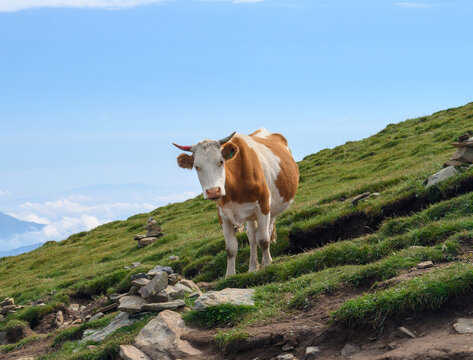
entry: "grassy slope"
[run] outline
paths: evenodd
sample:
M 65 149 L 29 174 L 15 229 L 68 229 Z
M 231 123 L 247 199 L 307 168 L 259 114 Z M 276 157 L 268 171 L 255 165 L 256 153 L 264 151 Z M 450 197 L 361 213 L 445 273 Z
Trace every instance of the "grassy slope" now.
M 461 240 L 472 235 L 473 223 L 470 194 L 456 193 L 460 182 L 473 176 L 473 170 L 466 171 L 463 175 L 440 186 L 426 191 L 422 184 L 426 177 L 439 169 L 455 150 L 449 144 L 466 131 L 473 132 L 473 102 L 462 107 L 447 110 L 423 117 L 388 126 L 381 132 L 364 140 L 352 142 L 308 156 L 300 162 L 301 183 L 294 205 L 278 219 L 278 242 L 271 248 L 275 265 L 254 274 L 242 274 L 247 270 L 249 250 L 246 234 L 238 234 L 240 245 L 237 268 L 240 275 L 219 282 L 219 286 L 258 286 L 258 304 L 265 305 L 259 316 L 251 315 L 252 320 L 273 314 L 282 308 L 305 306 L 312 295 L 335 288 L 348 282 L 357 285 L 391 277 L 420 260 L 431 259 L 437 262 L 454 260 Z M 0 296 L 13 296 L 20 303 L 42 297 L 55 290 L 55 300 L 63 301 L 66 294 L 93 295 L 127 289 L 129 274 L 139 270 L 124 270 L 123 266 L 139 261 L 148 267 L 158 264 L 169 265 L 186 276 L 207 281 L 219 279 L 224 275 L 226 259 L 223 237 L 218 222 L 215 204 L 199 197 L 192 200 L 159 208 L 149 214 L 140 214 L 123 221 L 118 221 L 101 226 L 91 231 L 77 234 L 59 243 L 49 243 L 31 253 L 0 259 Z M 288 256 L 289 235 L 327 226 L 351 214 L 362 213 L 370 217 L 382 216 L 386 208 L 400 200 L 409 197 L 421 198 L 432 207 L 415 215 L 385 220 L 375 233 L 350 240 L 346 240 L 301 254 Z M 142 233 L 141 227 L 152 214 L 161 225 L 166 235 L 153 245 L 143 249 L 137 249 L 133 234 Z M 365 191 L 378 192 L 382 195 L 361 201 L 357 206 L 336 200 L 356 195 Z M 343 320 L 352 321 L 362 312 L 353 309 L 357 303 L 350 303 L 336 315 Z M 382 310 L 369 309 L 365 312 L 378 320 Z M 180 257 L 178 261 L 170 262 L 167 257 L 172 254 Z M 423 249 L 406 249 L 411 245 L 425 245 Z M 462 271 L 471 271 L 470 263 Z M 291 293 L 289 302 L 284 294 Z

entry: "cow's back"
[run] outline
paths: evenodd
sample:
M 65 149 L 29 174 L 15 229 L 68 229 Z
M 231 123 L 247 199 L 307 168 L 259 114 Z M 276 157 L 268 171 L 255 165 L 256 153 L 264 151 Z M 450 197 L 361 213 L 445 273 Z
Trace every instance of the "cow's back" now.
M 261 129 L 256 131 L 249 136 L 253 141 L 263 146 L 271 152 L 271 156 L 278 160 L 269 162 L 262 161 L 263 168 L 268 166 L 268 169 L 264 169 L 265 177 L 272 196 L 272 202 L 291 202 L 294 198 L 297 190 L 299 179 L 299 172 L 297 164 L 293 158 L 286 139 L 284 136 L 278 133 L 271 133 L 265 129 Z M 260 149 L 259 153 L 267 151 Z

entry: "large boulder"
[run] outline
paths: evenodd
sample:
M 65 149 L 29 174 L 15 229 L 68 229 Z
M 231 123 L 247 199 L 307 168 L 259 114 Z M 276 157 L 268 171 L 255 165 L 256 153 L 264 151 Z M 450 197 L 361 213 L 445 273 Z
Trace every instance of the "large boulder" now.
M 86 330 L 82 339 L 82 341 L 91 341 L 100 342 L 117 330 L 123 327 L 132 325 L 134 323 L 139 319 L 137 318 L 130 318 L 128 313 L 120 312 L 110 324 L 104 328 L 99 330 Z
M 188 342 L 180 338 L 181 334 L 192 330 L 187 327 L 179 314 L 170 310 L 166 310 L 161 312 L 158 316 L 150 321 L 141 331 L 135 339 L 135 346 L 147 354 L 152 359 L 168 360 L 181 359 L 190 356 L 195 356 L 202 355 L 201 351 L 195 348 Z
M 129 296 L 124 296 L 119 299 L 119 303 L 118 310 L 124 312 L 130 313 L 134 313 L 141 312 L 143 306 L 146 302 L 139 296 L 133 295 L 127 295 Z
M 248 305 L 252 306 L 255 305 L 252 297 L 255 291 L 254 289 L 227 288 L 220 291 L 210 291 L 201 296 L 195 301 L 193 310 L 200 311 L 206 310 L 205 309 L 210 306 L 214 306 L 222 304 L 244 305 Z

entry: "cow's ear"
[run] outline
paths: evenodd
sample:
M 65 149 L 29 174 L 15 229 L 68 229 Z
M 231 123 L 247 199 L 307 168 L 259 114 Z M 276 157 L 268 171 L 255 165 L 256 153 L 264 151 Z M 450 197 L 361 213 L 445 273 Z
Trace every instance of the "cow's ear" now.
M 182 168 L 188 169 L 192 169 L 193 168 L 194 160 L 193 156 L 183 153 L 177 157 L 177 161 L 178 165 Z
M 227 143 L 223 145 L 221 151 L 222 155 L 225 160 L 229 160 L 233 158 L 237 155 L 239 150 L 238 146 L 232 143 Z

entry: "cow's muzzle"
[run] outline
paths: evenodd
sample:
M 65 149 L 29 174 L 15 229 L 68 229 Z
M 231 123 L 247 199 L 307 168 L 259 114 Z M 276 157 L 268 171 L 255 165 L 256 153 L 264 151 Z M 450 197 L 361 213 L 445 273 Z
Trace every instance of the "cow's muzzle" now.
M 208 189 L 206 191 L 207 198 L 211 200 L 217 200 L 221 197 L 222 193 L 221 188 L 219 187 L 216 187 Z

